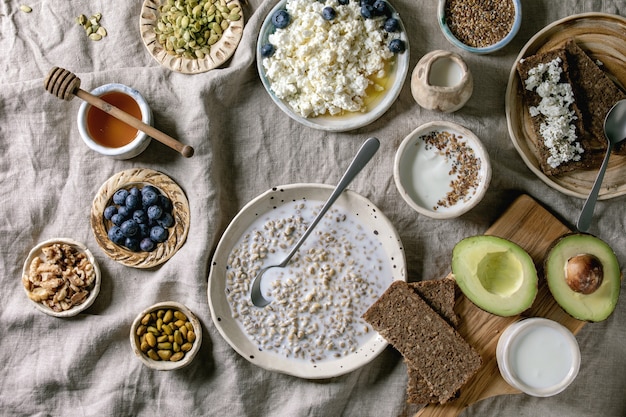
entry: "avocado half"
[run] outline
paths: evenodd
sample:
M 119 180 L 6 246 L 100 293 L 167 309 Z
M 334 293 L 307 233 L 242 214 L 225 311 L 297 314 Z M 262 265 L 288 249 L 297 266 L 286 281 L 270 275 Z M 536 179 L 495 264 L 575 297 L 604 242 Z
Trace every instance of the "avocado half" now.
M 518 245 L 506 239 L 494 236 L 483 235 L 465 238 L 455 245 L 452 255 L 452 272 L 459 287 L 466 297 L 481 309 L 494 314 L 507 317 L 519 314 L 531 306 L 538 292 L 538 276 L 534 262 L 528 253 Z
M 594 322 L 605 320 L 615 309 L 620 292 L 621 280 L 621 271 L 616 255 L 609 245 L 600 239 L 592 235 L 584 233 L 572 233 L 559 238 L 552 246 L 544 261 L 544 272 L 550 290 L 557 303 L 571 316 L 580 320 Z

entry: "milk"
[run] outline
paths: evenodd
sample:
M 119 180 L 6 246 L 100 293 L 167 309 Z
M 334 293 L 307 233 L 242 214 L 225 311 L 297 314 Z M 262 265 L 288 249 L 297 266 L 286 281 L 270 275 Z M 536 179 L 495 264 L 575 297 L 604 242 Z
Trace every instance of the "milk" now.
M 453 87 L 459 84 L 463 76 L 463 70 L 458 63 L 448 57 L 443 57 L 434 61 L 431 66 L 428 76 L 429 85 L 443 87 Z

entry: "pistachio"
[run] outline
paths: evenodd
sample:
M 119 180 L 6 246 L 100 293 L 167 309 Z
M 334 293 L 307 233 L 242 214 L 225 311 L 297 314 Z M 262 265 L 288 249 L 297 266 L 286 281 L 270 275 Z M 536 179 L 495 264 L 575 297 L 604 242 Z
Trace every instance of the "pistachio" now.
M 193 325 L 188 319 L 186 315 L 179 311 L 174 309 L 160 309 L 145 315 L 141 320 L 141 325 L 136 329 L 137 341 L 141 351 L 151 359 L 157 361 L 178 361 L 182 359 L 186 353 L 190 351 L 196 338 L 194 331 Z

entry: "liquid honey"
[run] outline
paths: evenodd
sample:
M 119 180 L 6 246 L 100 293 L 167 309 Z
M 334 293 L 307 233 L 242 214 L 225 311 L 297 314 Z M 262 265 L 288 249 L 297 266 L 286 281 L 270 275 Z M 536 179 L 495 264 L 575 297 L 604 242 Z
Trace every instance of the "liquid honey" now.
M 138 132 L 136 128 L 130 126 L 94 106 L 90 106 L 87 112 L 87 130 L 94 141 L 103 146 L 111 148 L 118 148 L 128 144 L 135 138 Z M 121 92 L 113 91 L 99 96 L 103 100 L 140 120 L 142 119 L 141 109 L 135 100 L 130 96 Z

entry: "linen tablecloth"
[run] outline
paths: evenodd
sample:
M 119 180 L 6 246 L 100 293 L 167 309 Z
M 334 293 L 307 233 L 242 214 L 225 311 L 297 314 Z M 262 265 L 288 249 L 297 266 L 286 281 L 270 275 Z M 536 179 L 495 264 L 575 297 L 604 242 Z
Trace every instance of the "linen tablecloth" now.
M 463 53 L 447 42 L 437 25 L 436 1 L 393 0 L 405 23 L 410 44 L 410 71 L 425 53 L 440 48 L 462 54 L 474 76 L 474 93 L 463 109 L 449 115 L 423 109 L 412 99 L 409 77 L 388 113 L 370 125 L 347 133 L 330 133 L 305 127 L 287 117 L 272 101 L 262 85 L 256 69 L 255 44 L 261 23 L 275 2 L 254 0 L 244 4 L 245 24 L 242 40 L 233 57 L 219 69 L 187 76 L 164 68 L 147 53 L 139 33 L 140 1 L 30 1 L 31 13 L 20 12 L 20 3 L 12 0 L 0 3 L 0 284 L 0 415 L 13 416 L 411 416 L 420 408 L 405 403 L 406 368 L 399 353 L 390 347 L 368 365 L 346 375 L 322 381 L 306 380 L 268 371 L 250 364 L 228 345 L 213 325 L 207 299 L 207 280 L 212 253 L 229 222 L 248 201 L 275 185 L 305 182 L 335 184 L 365 137 L 377 136 L 382 147 L 367 168 L 349 187 L 374 202 L 398 229 L 406 252 L 408 280 L 434 279 L 448 274 L 452 247 L 463 237 L 483 233 L 520 194 L 528 193 L 570 226 L 574 224 L 584 201 L 562 194 L 543 183 L 526 167 L 510 140 L 506 124 L 504 99 L 508 76 L 519 50 L 539 29 L 570 14 L 595 11 L 626 15 L 626 1 L 596 0 L 523 0 L 523 22 L 517 37 L 503 51 L 485 56 Z M 109 259 L 97 245 L 89 224 L 90 205 L 100 185 L 117 172 L 134 167 L 151 168 L 169 175 L 187 193 L 192 223 L 186 243 L 166 264 L 147 270 L 126 267 Z M 466 126 L 482 139 L 492 159 L 493 177 L 489 191 L 479 206 L 456 220 L 438 221 L 416 214 L 401 198 L 392 180 L 393 157 L 401 140 L 420 124 L 435 120 L 449 120 Z M 545 399 L 513 394 L 483 401 L 468 408 L 463 416 L 585 416 L 621 417 L 626 415 L 626 303 L 623 296 L 614 314 L 604 322 L 586 325 L 577 337 L 583 355 L 580 375 L 564 393 Z M 154 140 L 141 156 L 122 162 L 91 152 L 79 137 L 76 120 L 80 99 L 64 102 L 44 91 L 43 78 L 54 65 L 76 72 L 86 90 L 114 81 L 136 88 L 152 106 L 155 126 L 196 149 L 194 157 L 185 159 Z M 77 317 L 62 320 L 37 312 L 22 290 L 21 267 L 30 249 L 39 242 L 54 237 L 68 237 L 85 243 L 95 254 L 103 273 L 101 293 L 93 305 Z M 183 303 L 198 315 L 205 329 L 201 351 L 190 366 L 180 371 L 160 372 L 147 369 L 132 353 L 127 332 L 133 319 L 143 308 L 165 299 Z M 591 232 L 612 245 L 622 266 L 626 265 L 625 197 L 599 202 Z M 109 36 L 98 42 L 90 41 L 74 20 L 79 14 L 91 15 L 100 12 Z

